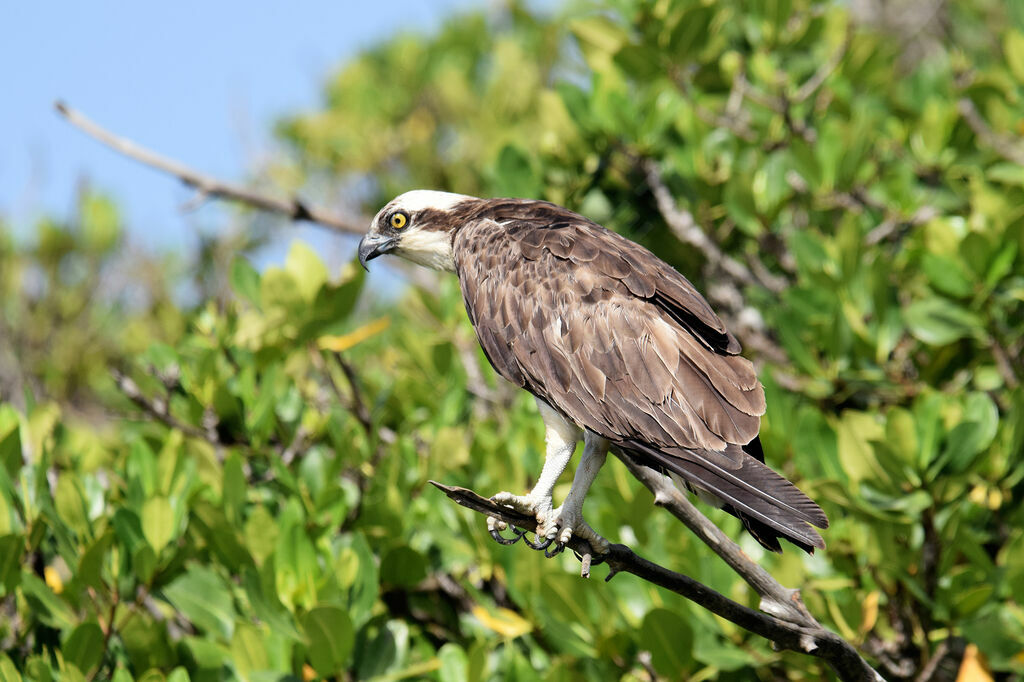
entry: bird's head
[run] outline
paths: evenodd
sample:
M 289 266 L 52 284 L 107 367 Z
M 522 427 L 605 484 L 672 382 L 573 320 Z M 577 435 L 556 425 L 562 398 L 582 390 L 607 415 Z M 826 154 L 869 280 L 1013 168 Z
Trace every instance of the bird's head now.
M 361 240 L 358 249 L 359 262 L 366 268 L 367 262 L 385 253 L 393 253 L 413 262 L 439 270 L 455 271 L 452 245 L 453 235 L 479 200 L 470 196 L 430 190 L 415 190 L 400 195 L 387 204 L 372 220 L 369 231 Z

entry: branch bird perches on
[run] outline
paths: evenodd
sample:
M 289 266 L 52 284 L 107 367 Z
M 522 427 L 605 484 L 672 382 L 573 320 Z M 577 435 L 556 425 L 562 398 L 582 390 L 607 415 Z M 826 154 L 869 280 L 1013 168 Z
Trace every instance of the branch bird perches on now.
M 844 682 L 876 682 L 883 679 L 859 654 L 851 644 L 818 623 L 803 607 L 797 590 L 788 590 L 775 581 L 765 570 L 748 558 L 736 544 L 719 530 L 661 475 L 632 461 L 628 455 L 615 453 L 655 495 L 657 504 L 666 508 L 692 528 L 701 526 L 704 530 L 695 532 L 734 568 L 762 597 L 761 607 L 766 609 L 766 600 L 783 599 L 768 607 L 778 615 L 757 611 L 732 600 L 694 579 L 647 560 L 623 544 L 611 544 L 607 554 L 596 556 L 587 541 L 573 536 L 566 545 L 582 560 L 584 577 L 589 577 L 590 566 L 600 562 L 609 566 L 606 582 L 619 573 L 627 573 L 676 593 L 719 616 L 745 629 L 768 639 L 780 650 L 791 650 L 817 657 L 827 662 Z M 490 517 L 494 517 L 519 530 L 514 533 L 519 536 L 537 529 L 536 519 L 486 498 L 471 490 L 429 481 L 457 504 Z M 533 548 L 543 550 L 544 546 L 527 542 Z

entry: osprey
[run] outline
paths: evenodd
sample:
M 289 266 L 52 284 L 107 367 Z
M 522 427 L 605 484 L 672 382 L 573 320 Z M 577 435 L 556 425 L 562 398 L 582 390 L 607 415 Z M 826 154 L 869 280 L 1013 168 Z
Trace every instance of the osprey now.
M 751 363 L 739 355 L 740 346 L 692 283 L 645 248 L 569 210 L 547 202 L 521 199 L 488 199 L 420 189 L 397 196 L 377 214 L 357 250 L 361 264 L 388 252 L 419 264 L 457 274 L 468 315 L 487 359 L 501 376 L 533 394 L 545 424 L 546 459 L 536 484 L 526 496 L 500 492 L 493 499 L 537 518 L 539 536 L 565 544 L 574 535 L 587 540 L 598 554 L 607 551 L 608 543 L 583 520 L 583 500 L 611 448 L 617 448 L 702 494 L 709 494 L 739 519 L 765 548 L 780 552 L 780 536 L 809 552 L 825 543 L 812 525 L 825 529 L 829 523 L 822 509 L 786 479 L 766 466 L 757 433 L 766 398 Z M 582 436 L 583 452 L 568 495 L 560 507 L 552 508 L 552 491 Z

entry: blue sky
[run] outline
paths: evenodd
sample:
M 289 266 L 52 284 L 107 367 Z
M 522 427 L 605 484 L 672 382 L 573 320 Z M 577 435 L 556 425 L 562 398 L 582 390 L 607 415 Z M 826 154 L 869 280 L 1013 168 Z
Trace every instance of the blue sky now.
M 345 57 L 397 31 L 432 31 L 452 12 L 486 5 L 483 0 L 424 0 L 258 2 L 224 1 L 138 2 L 100 0 L 62 3 L 35 2 L 3 3 L 0 19 L 0 216 L 23 235 L 38 215 L 68 216 L 82 180 L 117 200 L 135 241 L 156 248 L 182 248 L 193 242 L 197 229 L 215 229 L 226 220 L 224 208 L 209 204 L 187 215 L 179 210 L 192 194 L 175 180 L 118 155 L 65 123 L 53 112 L 53 101 L 61 98 L 107 128 L 210 174 L 238 180 L 273 147 L 270 124 L 281 115 L 318 105 L 322 82 Z M 309 229 L 295 232 L 309 237 Z

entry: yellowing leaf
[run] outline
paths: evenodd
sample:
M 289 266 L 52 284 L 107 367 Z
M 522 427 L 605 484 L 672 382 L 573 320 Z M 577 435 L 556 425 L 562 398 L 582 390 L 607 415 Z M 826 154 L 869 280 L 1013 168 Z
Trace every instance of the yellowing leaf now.
M 507 638 L 513 639 L 528 633 L 532 630 L 532 625 L 516 613 L 508 609 L 500 607 L 491 612 L 479 605 L 473 605 L 472 614 L 486 627 Z
M 983 656 L 974 643 L 967 645 L 957 677 L 955 682 L 992 682 L 993 678 L 991 674 L 987 669 Z
M 46 585 L 50 587 L 55 594 L 61 594 L 63 590 L 63 582 L 57 570 L 52 566 L 46 566 L 44 569 L 44 577 Z
M 385 317 L 369 323 L 347 334 L 341 335 L 331 335 L 320 337 L 317 345 L 322 349 L 340 352 L 347 350 L 376 334 L 382 332 L 390 326 L 390 319 Z
M 880 591 L 874 590 L 868 594 L 864 600 L 862 610 L 862 621 L 859 628 L 859 632 L 862 636 L 871 631 L 876 624 L 879 610 Z

